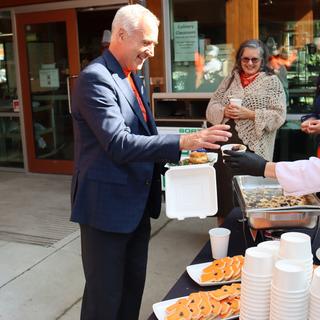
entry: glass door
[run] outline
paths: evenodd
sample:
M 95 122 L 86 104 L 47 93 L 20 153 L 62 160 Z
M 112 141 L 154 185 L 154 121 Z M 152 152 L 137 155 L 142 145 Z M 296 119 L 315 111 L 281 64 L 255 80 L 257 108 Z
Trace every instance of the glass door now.
M 77 19 L 75 9 L 21 14 L 17 15 L 17 29 L 23 105 L 27 145 L 28 163 L 30 172 L 59 173 L 71 174 L 73 163 L 73 134 L 71 116 L 69 112 L 70 92 L 69 79 L 73 79 L 80 69 L 78 41 L 77 34 Z

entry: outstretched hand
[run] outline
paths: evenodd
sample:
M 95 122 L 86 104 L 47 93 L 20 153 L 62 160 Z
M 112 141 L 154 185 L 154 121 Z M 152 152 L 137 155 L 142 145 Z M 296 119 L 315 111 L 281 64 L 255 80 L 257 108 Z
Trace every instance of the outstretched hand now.
M 255 153 L 249 152 L 239 152 L 228 150 L 223 151 L 227 155 L 224 158 L 225 165 L 227 165 L 232 171 L 233 175 L 245 175 L 260 176 L 264 176 L 265 168 L 267 161 L 263 158 Z
M 229 125 L 219 124 L 221 125 L 215 125 L 209 128 L 201 130 L 195 133 L 189 134 L 185 134 L 180 136 L 180 150 L 195 150 L 200 148 L 211 149 L 219 149 L 220 145 L 215 142 L 226 142 L 233 135 L 226 130 L 231 129 Z

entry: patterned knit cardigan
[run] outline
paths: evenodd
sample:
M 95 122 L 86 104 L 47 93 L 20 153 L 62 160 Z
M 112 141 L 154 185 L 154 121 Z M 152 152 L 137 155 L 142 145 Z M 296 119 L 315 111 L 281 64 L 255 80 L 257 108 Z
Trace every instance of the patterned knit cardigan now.
M 259 155 L 270 161 L 272 160 L 277 129 L 284 123 L 286 116 L 286 101 L 284 89 L 280 81 L 276 75 L 271 75 L 261 72 L 253 82 L 244 88 L 242 86 L 239 73 L 235 70 L 233 80 L 228 89 L 227 88 L 232 75 L 227 76 L 221 83 L 217 90 L 213 94 L 207 107 L 206 114 L 207 120 L 213 124 L 218 124 L 227 122 L 229 118 L 224 118 L 224 107 L 229 104 L 229 98 L 233 97 L 242 99 L 242 106 L 255 111 L 255 120 L 235 120 L 235 128 L 240 139 L 253 151 Z

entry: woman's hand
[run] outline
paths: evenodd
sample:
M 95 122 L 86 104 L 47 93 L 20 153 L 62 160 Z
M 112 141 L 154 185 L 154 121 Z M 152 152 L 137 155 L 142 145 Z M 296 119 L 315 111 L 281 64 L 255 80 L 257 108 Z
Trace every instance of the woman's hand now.
M 236 120 L 247 120 L 245 119 L 254 120 L 255 118 L 255 112 L 251 110 L 242 106 L 241 107 L 234 105 L 233 105 L 230 104 L 225 107 L 224 114 L 225 117 L 228 118 Z
M 301 123 L 301 130 L 306 133 L 308 133 L 306 134 L 311 133 L 307 130 L 309 129 L 309 125 L 311 121 L 316 120 L 316 119 L 312 117 L 311 119 L 311 117 Z
M 307 133 L 312 134 L 320 134 L 320 120 L 318 119 L 314 119 L 316 120 L 310 120 L 309 122 L 308 129 Z

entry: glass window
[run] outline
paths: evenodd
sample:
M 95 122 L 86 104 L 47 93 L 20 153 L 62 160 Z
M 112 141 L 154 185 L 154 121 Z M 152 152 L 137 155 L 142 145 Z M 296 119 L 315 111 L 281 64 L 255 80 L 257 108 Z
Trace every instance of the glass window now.
M 14 116 L 10 117 L 0 117 L 0 167 L 12 167 L 23 168 L 23 157 L 21 139 L 20 125 L 19 116 Z
M 13 38 L 11 22 L 11 17 L 10 12 L 4 11 L 6 12 L 0 12 L 0 112 L 9 112 L 13 111 L 13 99 L 17 99 L 17 93 L 16 78 L 14 61 L 13 46 Z
M 170 25 L 172 81 L 172 92 L 211 92 L 215 90 L 221 81 L 228 73 L 232 65 L 232 46 L 226 43 L 226 25 L 225 0 L 170 0 Z
M 266 43 L 272 55 L 271 60 L 271 64 L 278 74 L 280 79 L 284 85 L 287 95 L 288 113 L 308 113 L 312 111 L 313 107 L 316 83 L 320 70 L 320 1 L 283 0 L 281 1 L 259 0 L 259 21 L 260 39 Z
M 6 11 L 0 12 L 0 167 L 10 167 L 23 168 L 23 157 L 19 113 L 13 113 L 13 111 L 19 111 L 18 107 L 16 79 L 13 46 L 13 38 L 10 12 Z
M 309 114 L 315 111 L 315 105 L 316 85 L 320 71 L 320 0 L 281 0 L 259 0 L 259 25 L 260 39 L 265 42 L 268 47 L 271 54 L 271 58 L 270 63 L 282 82 L 287 96 L 287 106 L 288 115 L 287 120 L 278 132 L 275 149 L 274 161 L 305 159 L 305 158 L 316 154 L 317 142 L 314 135 L 306 134 L 301 131 L 301 116 L 304 114 Z

